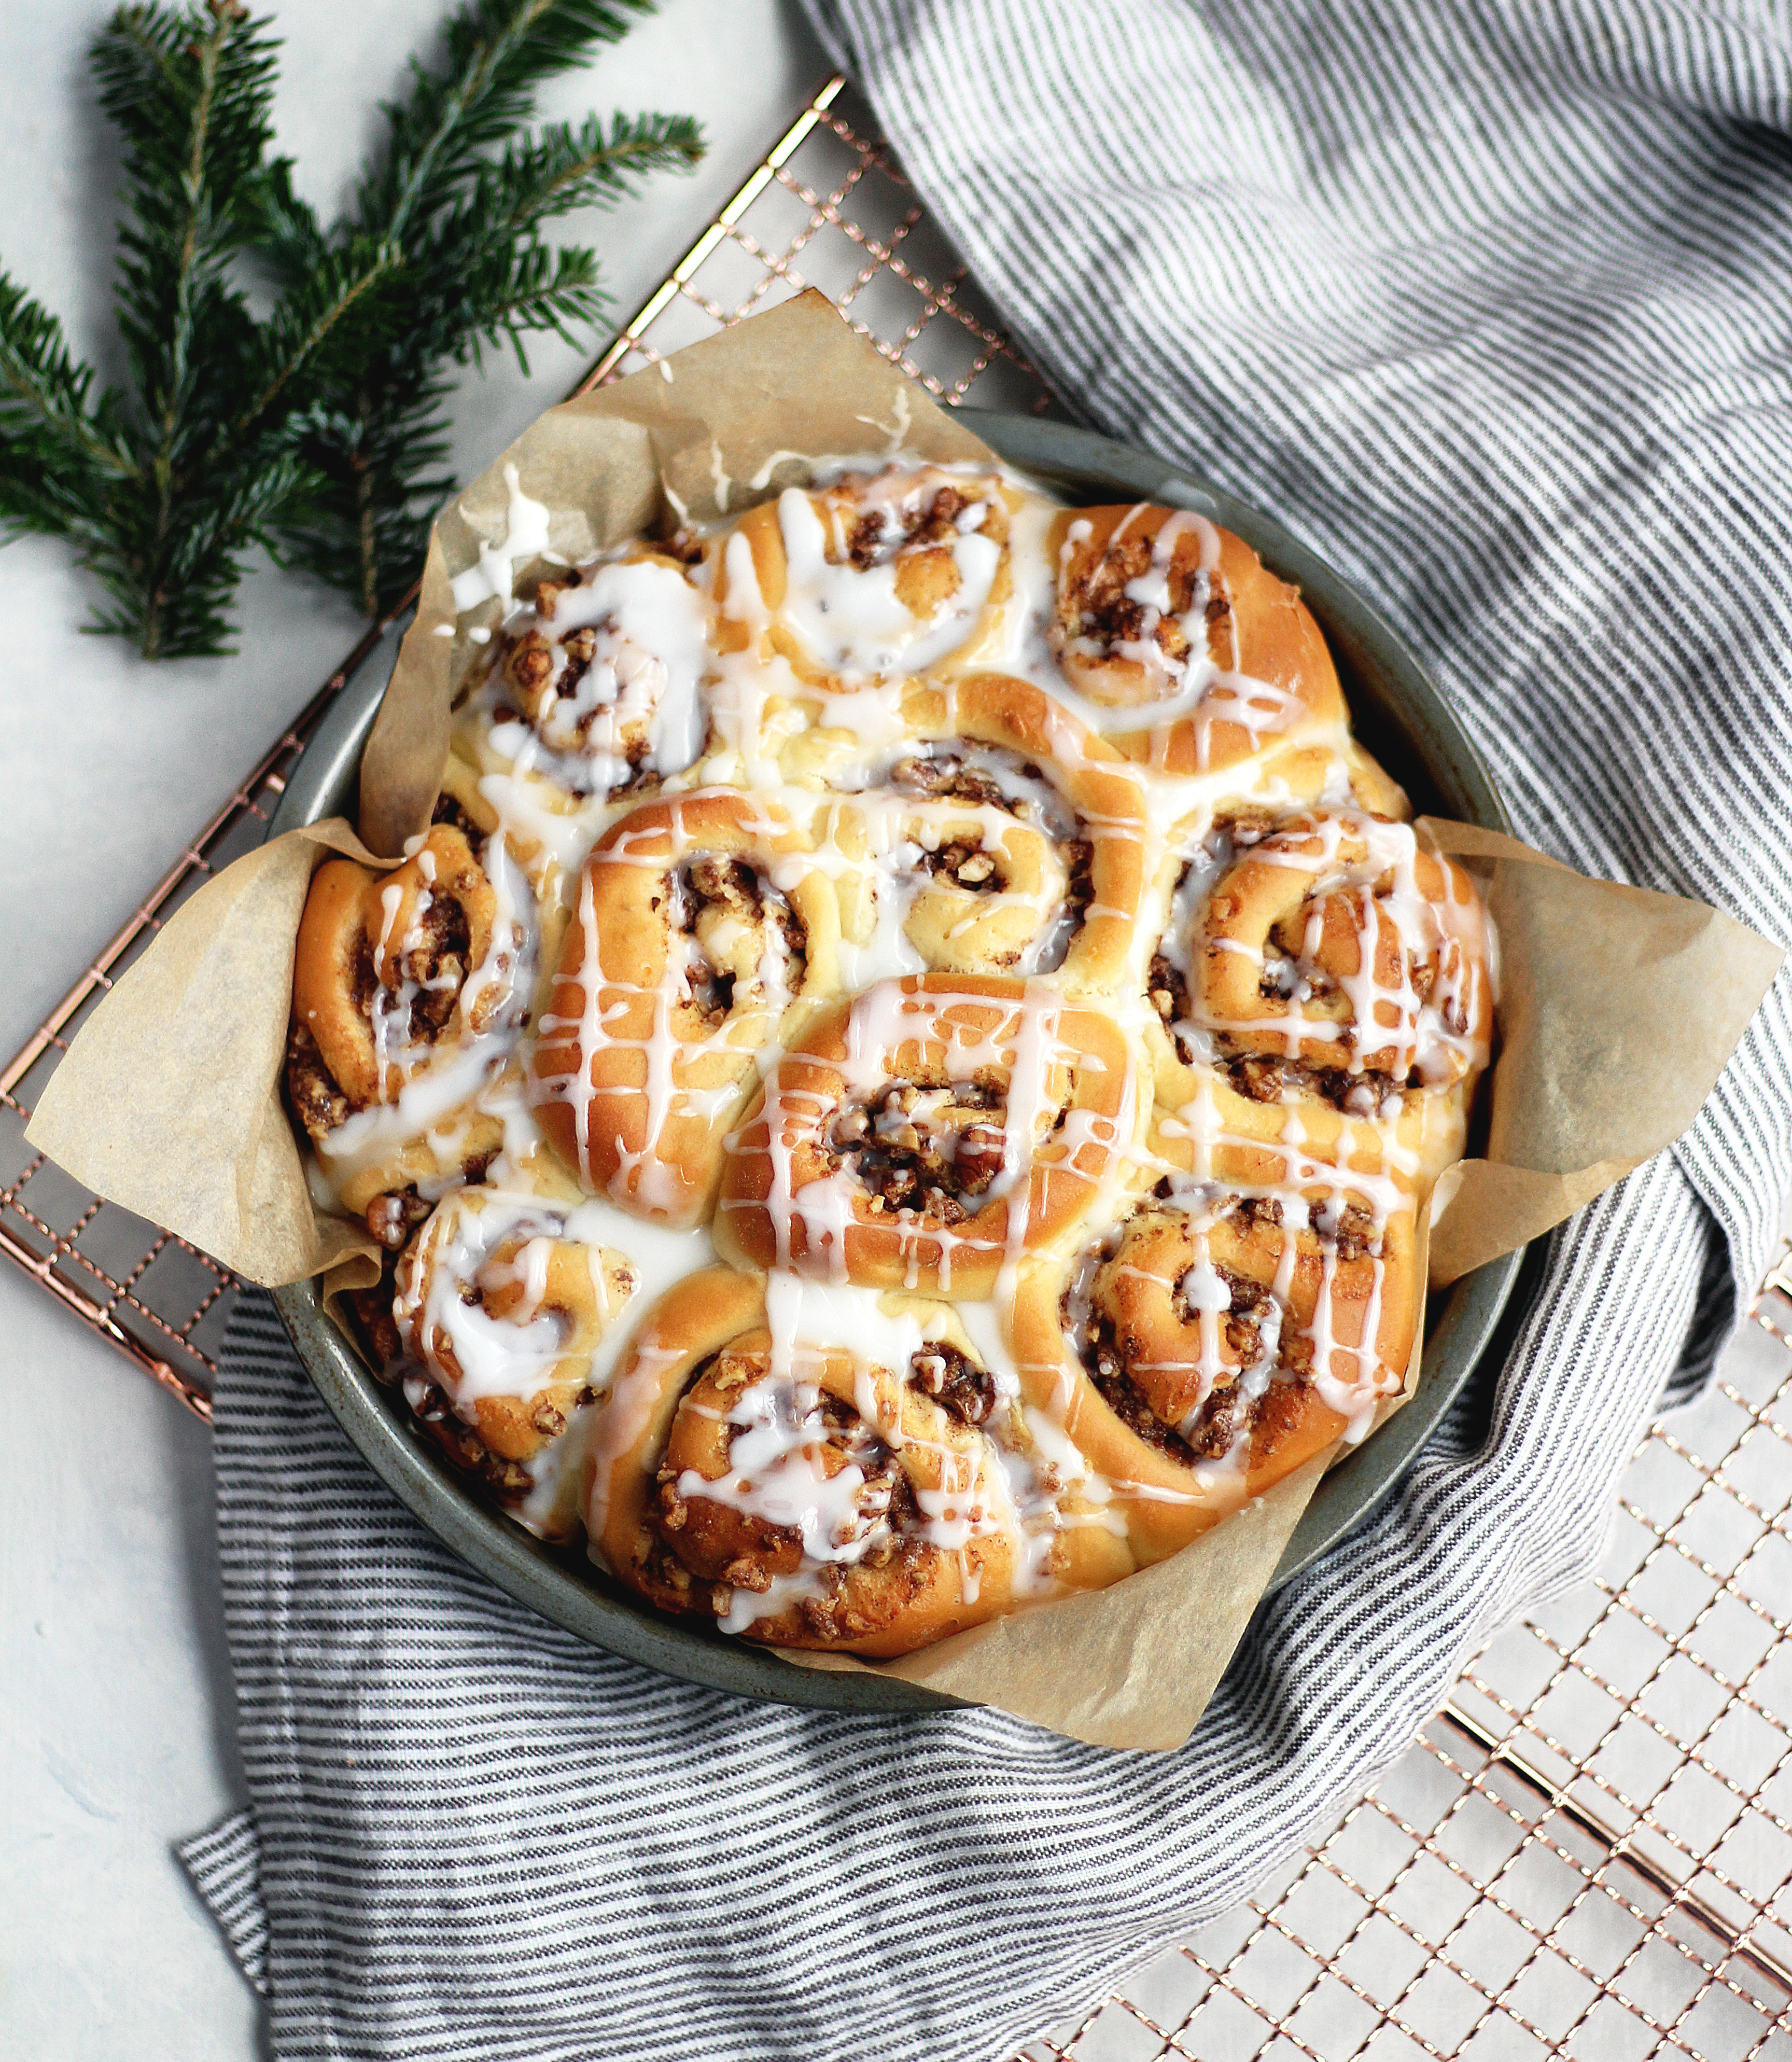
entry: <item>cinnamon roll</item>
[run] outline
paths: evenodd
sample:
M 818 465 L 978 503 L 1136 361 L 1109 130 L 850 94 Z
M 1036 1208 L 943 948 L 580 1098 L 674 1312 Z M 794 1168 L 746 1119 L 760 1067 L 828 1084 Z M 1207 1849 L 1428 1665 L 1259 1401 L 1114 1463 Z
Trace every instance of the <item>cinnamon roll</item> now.
M 838 903 L 832 882 L 815 864 L 810 833 L 776 802 L 731 791 L 700 790 L 632 811 L 603 836 L 585 863 L 530 1065 L 531 1094 L 549 1142 L 588 1187 L 635 1214 L 678 1226 L 697 1223 L 713 1198 L 724 1137 L 757 1079 L 755 1058 L 795 1005 L 836 993 Z
M 729 1140 L 714 1232 L 719 1252 L 744 1266 L 790 1268 L 832 1279 L 974 1299 L 990 1295 L 1003 1265 L 1067 1238 L 1090 1206 L 1116 1157 L 1132 1145 L 1137 1119 L 1133 1065 L 1124 1034 L 1107 1014 L 1073 1005 L 1043 983 L 929 974 L 882 983 L 818 1018 L 787 1045 L 755 1108 Z
M 476 858 L 464 831 L 451 823 L 437 823 L 403 864 L 383 874 L 343 857 L 326 861 L 312 879 L 296 943 L 286 1079 L 287 1093 L 341 1206 L 365 1219 L 380 1243 L 395 1249 L 452 1178 L 481 1166 L 501 1142 L 502 1125 L 476 1106 L 476 1098 L 507 1067 L 528 1014 L 535 974 L 536 932 L 534 897 L 502 839 L 488 840 Z
M 525 1509 L 544 1534 L 565 1537 L 577 1526 L 576 1474 L 545 1464 L 577 1415 L 597 1401 L 591 1381 L 594 1354 L 621 1319 L 637 1286 L 638 1274 L 625 1254 L 598 1242 L 599 1227 L 583 1222 L 591 1207 L 549 1182 L 528 1188 L 475 1186 L 458 1190 L 440 1202 L 399 1260 L 391 1310 L 407 1401 L 458 1463 L 479 1474 L 507 1504 Z
M 539 581 L 531 604 L 509 618 L 484 680 L 470 698 L 456 726 L 457 747 L 479 776 L 524 780 L 538 806 L 560 812 L 652 790 L 700 758 L 708 724 L 705 686 L 715 665 L 709 607 L 702 593 L 701 552 L 640 544 Z
M 1032 933 L 1031 972 L 1060 966 L 1065 986 L 1077 992 L 1109 986 L 1129 965 L 1149 877 L 1149 833 L 1146 796 L 1129 765 L 1060 704 L 1032 683 L 1002 674 L 974 672 L 948 682 L 913 682 L 902 702 L 905 729 L 924 744 L 925 760 L 960 757 L 972 774 L 988 773 L 990 785 L 1040 823 L 1066 832 L 1059 846 L 1066 875 L 1066 893 Z
M 723 650 L 748 648 L 786 660 L 802 681 L 832 690 L 918 672 L 948 659 L 970 656 L 996 617 L 1012 586 L 1007 556 L 1010 513 L 1020 498 L 994 471 L 896 463 L 875 471 L 849 470 L 812 491 L 792 487 L 742 516 L 722 551 L 716 584 Z
M 892 975 L 928 970 L 992 974 L 1052 972 L 1060 965 L 1092 899 L 1092 847 L 1074 811 L 1037 766 L 1000 748 L 958 741 L 908 747 L 880 770 L 880 780 L 832 813 L 832 840 L 860 864 L 841 877 L 841 968 L 848 985 L 856 989 Z
M 1297 748 L 1317 735 L 1341 746 L 1349 718 L 1325 638 L 1293 588 L 1274 577 L 1241 540 L 1193 512 L 1141 504 L 1060 511 L 1048 532 L 1048 548 L 1056 568 L 1055 597 L 1044 634 L 1049 652 L 1073 693 L 1099 714 L 1095 725 L 1125 755 L 1175 775 L 1193 775 L 1225 769 L 1261 754 Z
M 724 1631 L 776 1645 L 884 1656 L 904 1654 L 1007 1610 L 1024 1598 L 1105 1583 L 1130 1571 L 1133 1559 L 1098 1483 L 1064 1441 L 1046 1450 L 1035 1440 L 1011 1374 L 983 1361 L 948 1305 L 898 1295 L 816 1289 L 787 1275 L 760 1281 L 722 1270 L 695 1277 L 664 1299 L 645 1325 L 596 1420 L 588 1466 L 587 1526 L 594 1546 L 617 1578 L 663 1610 L 710 1619 Z
M 1255 1123 L 1258 1107 L 1217 1088 L 1214 1107 L 1161 1126 L 1152 1141 L 1157 1181 L 1064 1265 L 1033 1264 L 1024 1274 L 1012 1315 L 1015 1357 L 1056 1420 L 1110 1484 L 1141 1563 L 1165 1556 L 1339 1439 L 1362 1437 L 1380 1406 L 1400 1393 L 1411 1358 L 1419 1302 L 1413 1184 L 1389 1165 L 1374 1129 L 1335 1117 L 1305 1145 L 1290 1145 Z
M 1197 1064 L 1221 1066 L 1245 1093 L 1272 1101 L 1294 1094 L 1316 1095 L 1357 1115 L 1393 1114 L 1409 1091 L 1465 1090 L 1489 1058 L 1493 995 L 1486 916 L 1471 877 L 1453 861 L 1421 848 L 1413 828 L 1353 808 L 1305 812 L 1285 817 L 1244 808 L 1217 823 L 1185 867 L 1150 975 L 1150 997 L 1167 1039 L 1158 1087 L 1166 1102 L 1181 1099 Z

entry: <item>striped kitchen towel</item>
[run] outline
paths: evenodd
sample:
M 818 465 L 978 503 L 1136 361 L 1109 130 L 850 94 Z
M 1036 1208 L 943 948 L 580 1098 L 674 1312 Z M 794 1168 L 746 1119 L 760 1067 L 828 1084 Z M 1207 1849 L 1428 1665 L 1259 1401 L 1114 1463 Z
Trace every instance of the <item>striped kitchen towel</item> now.
M 247 1972 L 267 1994 L 279 2057 L 994 2060 L 1240 1896 L 1402 1747 L 1485 1633 L 1590 1569 L 1633 1438 L 1664 1387 L 1699 1381 L 1764 1258 L 1787 1178 L 1792 1033 L 1782 983 L 1688 1137 L 1553 1235 L 1485 1427 L 1458 1410 L 1372 1524 L 1265 1607 L 1193 1741 L 1177 1756 L 1112 1755 L 985 1712 L 864 1719 L 749 1706 L 583 1647 L 472 1575 L 383 1490 L 311 1390 L 264 1298 L 245 1298 L 228 1340 L 216 1407 L 220 1544 L 251 1807 L 185 1851 Z M 906 166 L 1054 385 L 1100 427 L 1165 454 L 1282 516 L 1369 595 L 1427 659 L 1477 737 L 1527 838 L 1581 867 L 1714 901 L 1774 936 L 1792 935 L 1792 48 L 1769 8 L 1695 11 L 1653 0 L 1197 5 L 1165 0 L 812 0 L 822 30 L 869 94 Z

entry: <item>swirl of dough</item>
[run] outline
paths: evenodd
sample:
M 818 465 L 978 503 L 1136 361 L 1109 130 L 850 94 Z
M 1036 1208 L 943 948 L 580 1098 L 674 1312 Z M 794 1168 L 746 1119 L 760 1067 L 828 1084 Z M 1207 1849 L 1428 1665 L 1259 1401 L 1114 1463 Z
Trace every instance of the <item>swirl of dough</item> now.
M 1413 1354 L 1419 1289 L 1413 1170 L 1377 1129 L 1322 1110 L 1302 1141 L 1289 1144 L 1281 1117 L 1213 1082 L 1193 1105 L 1159 1125 L 1151 1143 L 1157 1182 L 1065 1263 L 1033 1265 L 1024 1273 L 1012 1318 L 1016 1354 L 1056 1420 L 1111 1484 L 1141 1563 L 1169 1554 L 1340 1438 L 1361 1438 L 1380 1406 L 1399 1393 Z
M 1305 812 L 1281 820 L 1235 816 L 1208 843 L 1204 867 L 1185 876 L 1153 969 L 1153 997 L 1184 1060 L 1207 1056 L 1264 1074 L 1289 1067 L 1329 1086 L 1321 1092 L 1364 1114 L 1406 1090 L 1449 1089 L 1470 1081 L 1489 1058 L 1493 1001 L 1486 914 L 1470 877 L 1457 865 L 1421 847 L 1413 828 L 1357 808 Z
M 314 874 L 298 935 L 285 1079 L 288 1097 L 340 1201 L 390 1248 L 402 1244 L 428 1205 L 419 1197 L 448 1173 L 476 1169 L 499 1145 L 502 1125 L 477 1106 L 478 1098 L 509 1065 L 530 1010 L 537 945 L 535 899 L 501 838 L 488 839 L 478 858 L 462 828 L 438 822 L 405 862 L 383 873 L 348 859 L 329 859 Z
M 1055 596 L 1044 642 L 1074 696 L 1089 708 L 1089 720 L 1125 755 L 1174 775 L 1201 775 L 1303 746 L 1317 737 L 1341 751 L 1349 716 L 1325 638 L 1294 588 L 1275 578 L 1242 540 L 1193 512 L 1140 504 L 1060 511 L 1048 532 L 1047 547 L 1056 568 Z
M 708 727 L 707 684 L 716 663 L 700 570 L 663 548 L 636 545 L 539 582 L 531 603 L 507 620 L 483 680 L 463 704 L 456 724 L 456 745 L 479 775 L 523 780 L 542 805 L 567 812 L 587 802 L 652 792 L 665 778 L 687 770 L 700 756 Z
M 700 790 L 631 811 L 607 832 L 585 862 L 531 1063 L 531 1093 L 543 1129 L 559 1156 L 591 1189 L 637 1214 L 681 1226 L 698 1222 L 712 1201 L 724 1138 L 757 1077 L 754 1054 L 775 1037 L 792 1005 L 837 993 L 838 901 L 828 874 L 813 864 L 814 840 L 805 826 L 772 800 L 724 790 Z
M 617 1577 L 664 1609 L 710 1616 L 724 1631 L 774 1644 L 882 1655 L 903 1654 L 1004 1611 L 1024 1597 L 1103 1584 L 1130 1571 L 1131 1555 L 1105 1510 L 1105 1488 L 1061 1442 L 1048 1454 L 1036 1442 L 1010 1377 L 981 1360 L 950 1306 L 924 1299 L 714 1270 L 682 1283 L 647 1319 L 596 1421 L 587 1468 L 587 1531 Z
M 1138 1117 L 1134 1068 L 1124 1034 L 1111 1019 L 1038 982 L 928 974 L 884 982 L 812 1021 L 771 1070 L 760 1101 L 729 1140 L 715 1230 L 718 1251 L 744 1266 L 789 1268 L 834 1280 L 974 1298 L 989 1296 L 1004 1264 L 1067 1236 L 1092 1203 L 1116 1155 L 1132 1145 Z
M 743 515 L 723 548 L 716 585 L 723 649 L 753 648 L 788 662 L 799 680 L 824 688 L 851 691 L 868 681 L 915 673 L 949 658 L 966 658 L 997 616 L 1010 585 L 1007 554 L 1010 511 L 1020 497 L 994 471 L 896 462 L 875 471 L 848 471 L 816 489 L 792 487 Z
M 621 1251 L 595 1243 L 581 1221 L 581 1200 L 543 1186 L 540 1190 L 479 1186 L 458 1189 L 439 1203 L 399 1261 L 392 1307 L 398 1341 L 410 1365 L 405 1374 L 408 1400 L 426 1422 L 447 1426 L 450 1448 L 507 1498 L 526 1497 L 535 1484 L 530 1465 L 566 1432 L 577 1410 L 597 1400 L 588 1384 L 595 1349 L 623 1315 L 636 1287 L 636 1270 Z

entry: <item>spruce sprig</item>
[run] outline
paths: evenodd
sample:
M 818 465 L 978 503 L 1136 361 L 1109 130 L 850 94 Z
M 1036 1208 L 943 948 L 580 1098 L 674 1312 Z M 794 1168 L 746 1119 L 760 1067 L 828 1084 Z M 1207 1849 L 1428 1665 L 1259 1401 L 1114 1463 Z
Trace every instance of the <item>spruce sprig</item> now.
M 547 331 L 573 339 L 605 308 L 595 253 L 545 243 L 544 227 L 575 208 L 613 202 L 650 172 L 696 163 L 702 138 L 688 118 L 651 114 L 524 129 L 541 85 L 619 36 L 651 0 L 466 0 L 446 22 L 441 62 L 413 64 L 407 94 L 386 109 L 388 134 L 342 219 L 326 227 L 295 193 L 290 161 L 268 156 L 277 43 L 236 0 L 187 0 L 121 8 L 94 46 L 102 105 L 124 135 L 126 191 L 117 298 L 127 380 L 106 388 L 69 351 L 56 319 L 0 272 L 0 532 L 46 532 L 68 540 L 107 591 L 91 628 L 134 637 L 146 656 L 209 656 L 231 650 L 229 612 L 249 550 L 258 544 L 346 590 L 369 616 L 379 615 L 415 577 L 433 509 L 455 484 L 446 471 L 451 370 L 507 343 L 527 372 L 526 339 Z M 271 273 L 278 298 L 265 318 L 251 312 L 244 275 L 252 264 Z

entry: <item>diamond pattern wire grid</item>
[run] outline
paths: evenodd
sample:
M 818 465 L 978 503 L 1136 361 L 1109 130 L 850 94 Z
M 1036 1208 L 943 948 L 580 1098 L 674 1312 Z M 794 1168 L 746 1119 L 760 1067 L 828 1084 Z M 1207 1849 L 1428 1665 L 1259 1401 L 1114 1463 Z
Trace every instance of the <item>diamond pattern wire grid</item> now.
M 1015 349 L 950 245 L 930 221 L 882 141 L 868 109 L 838 76 L 826 84 L 593 369 L 594 383 L 626 375 L 812 287 L 825 292 L 856 328 L 940 402 L 1044 413 L 1053 406 L 1044 383 Z
M 387 636 L 402 610 L 370 629 L 282 736 L 258 763 L 0 1074 L 0 1251 L 208 1423 L 216 1354 L 237 1284 L 231 1272 L 186 1241 L 91 1193 L 26 1141 L 26 1126 L 50 1077 L 99 1000 L 146 950 L 152 938 L 206 880 L 260 844 L 291 769 L 333 697 Z
M 1717 1388 L 1695 1411 L 1648 1433 L 1626 1475 L 1618 1539 L 1600 1579 L 1492 1642 L 1409 1753 L 1326 1835 L 1229 1917 L 1179 1943 L 1094 2012 L 1028 2044 L 1026 2062 L 1169 2062 L 1173 2058 L 1517 2057 L 1688 2056 L 1706 2062 L 1792 2062 L 1792 1556 L 1786 1510 L 1792 1403 L 1792 1255 L 1783 1254 Z M 939 400 L 1044 412 L 1053 404 L 892 162 L 864 106 L 839 78 L 824 86 L 579 385 L 607 383 L 812 285 Z M 406 603 L 363 640 L 0 1077 L 0 1250 L 202 1417 L 234 1280 L 188 1243 L 83 1190 L 23 1142 L 24 1125 L 44 1083 L 93 1006 L 200 883 L 259 841 L 298 754 L 335 695 L 408 612 Z
M 1598 1577 L 1500 1635 L 1469 1664 L 1445 1707 L 1405 1755 L 1326 1835 L 1229 1916 L 1181 1941 L 1092 2012 L 1028 2044 L 1024 2062 L 1244 2062 L 1472 2056 L 1482 2062 L 1565 2054 L 1595 2062 L 1679 2056 L 1706 2062 L 1792 2062 L 1792 1252 L 1782 1252 L 1707 1398 L 1646 1434 L 1625 1476 L 1615 1538 Z

